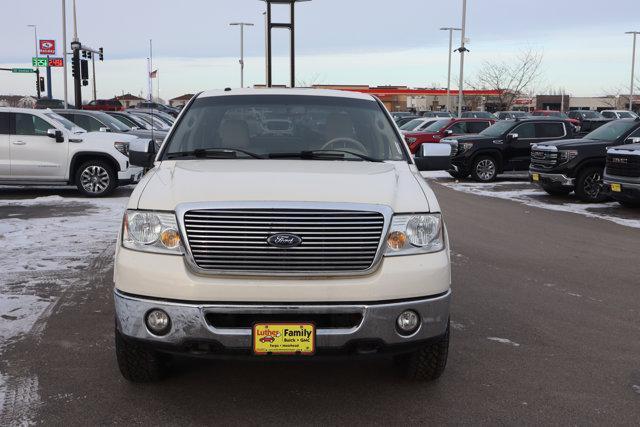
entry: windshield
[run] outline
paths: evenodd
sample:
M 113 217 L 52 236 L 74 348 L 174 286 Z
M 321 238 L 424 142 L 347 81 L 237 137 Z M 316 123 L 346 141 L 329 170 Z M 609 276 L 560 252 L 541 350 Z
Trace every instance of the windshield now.
M 167 144 L 166 154 L 192 152 L 196 150 L 232 149 L 242 150 L 260 155 L 309 152 L 322 150 L 347 151 L 357 154 L 349 156 L 349 160 L 361 160 L 358 154 L 381 160 L 404 160 L 400 140 L 380 106 L 374 101 L 341 97 L 286 95 L 244 95 L 236 96 L 203 97 L 196 100 L 179 123 Z M 237 156 L 248 157 L 239 152 Z
M 607 123 L 583 137 L 586 139 L 609 141 L 615 141 L 638 124 L 635 120 L 618 120 Z
M 491 137 L 500 137 L 512 127 L 514 126 L 514 121 L 499 121 L 480 132 L 480 135 Z
M 82 133 L 86 131 L 72 122 L 60 115 L 56 113 L 50 112 L 52 113 L 45 113 L 46 116 L 58 122 L 68 130 L 74 133 Z
M 588 119 L 595 119 L 604 117 L 599 113 L 594 111 L 588 111 L 586 112 L 582 112 L 581 114 L 583 118 Z
M 124 123 L 120 121 L 105 113 L 100 113 L 102 114 L 97 115 L 104 123 L 108 124 L 109 127 L 114 128 L 118 131 L 123 132 L 127 132 L 132 129 Z
M 410 131 L 415 129 L 421 125 L 425 121 L 421 119 L 414 119 L 401 126 L 400 129 Z
M 636 115 L 630 112 L 618 112 L 619 119 L 620 118 L 622 119 L 627 118 L 633 118 L 637 117 Z
M 426 132 L 438 132 L 441 130 L 450 123 L 451 123 L 451 120 L 446 119 L 448 120 L 438 120 L 433 123 L 423 130 Z
M 544 111 L 535 111 L 531 114 L 534 116 L 539 116 L 558 117 L 564 118 L 568 117 L 564 113 L 557 111 L 546 110 Z

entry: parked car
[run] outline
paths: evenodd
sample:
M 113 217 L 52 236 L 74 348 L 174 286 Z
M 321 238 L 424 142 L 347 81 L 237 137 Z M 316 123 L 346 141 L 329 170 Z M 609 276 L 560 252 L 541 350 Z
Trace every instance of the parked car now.
M 456 116 L 452 113 L 447 111 L 426 111 L 422 113 L 423 118 L 424 117 L 437 118 L 453 118 Z
M 145 112 L 139 111 L 134 110 L 136 109 L 130 109 L 126 111 L 139 119 L 144 121 L 155 130 L 168 131 L 172 125 L 170 125 L 155 114 L 149 114 Z
M 400 126 L 400 130 L 404 132 L 422 131 L 431 124 L 438 120 L 435 118 L 417 118 L 419 119 L 414 119 L 409 122 L 404 124 L 405 125 Z
M 560 111 L 552 110 L 535 110 L 529 114 L 534 117 L 550 117 L 556 119 L 563 119 L 567 120 L 575 126 L 574 132 L 580 132 L 580 121 L 576 119 L 568 117 L 567 114 Z
M 129 126 L 133 129 L 141 129 L 152 130 L 153 128 L 151 124 L 145 121 L 140 118 L 125 111 L 121 112 L 104 112 L 107 114 L 121 121 Z
M 409 146 L 412 153 L 416 153 L 421 145 L 425 143 L 437 143 L 444 137 L 468 134 L 475 134 L 479 133 L 496 122 L 492 119 L 455 118 L 457 119 L 440 119 L 430 125 L 422 131 L 418 132 L 413 132 L 405 134 L 405 138 Z
M 152 131 L 144 129 L 134 129 L 129 126 L 118 119 L 104 112 L 98 111 L 72 110 L 53 110 L 57 113 L 89 132 L 105 132 L 124 133 L 136 136 L 148 140 L 153 139 L 159 148 L 167 134 L 167 131 Z
M 398 127 L 400 127 L 409 122 L 413 120 L 421 118 L 422 117 L 413 115 L 411 116 L 406 116 L 395 119 L 395 122 Z
M 524 171 L 529 169 L 530 154 L 531 144 L 573 137 L 573 127 L 567 120 L 557 119 L 544 119 L 528 118 L 511 121 L 499 121 L 492 126 L 484 130 L 477 135 L 473 135 L 445 138 L 440 142 L 452 145 L 452 163 L 453 169 L 449 172 L 453 177 L 461 179 L 471 176 L 477 182 L 487 182 L 495 180 L 498 175 L 506 171 Z
M 87 132 L 51 110 L 41 110 L 0 107 L 0 185 L 75 185 L 82 194 L 92 197 L 108 196 L 117 186 L 137 182 L 143 173 L 142 168 L 130 166 L 128 155 L 129 144 L 140 139 L 133 136 L 100 132 Z
M 608 119 L 602 116 L 599 112 L 590 110 L 572 110 L 567 113 L 568 117 L 579 121 L 579 131 L 586 134 L 611 121 L 613 119 Z
M 633 118 L 637 118 L 638 116 L 637 114 L 631 111 L 625 110 L 604 110 L 600 112 L 602 116 L 608 119 L 616 119 Z
M 522 119 L 528 117 L 529 117 L 529 113 L 524 111 L 501 111 L 494 114 L 496 115 L 498 120 L 509 120 Z
M 140 102 L 134 107 L 138 109 L 151 110 L 157 110 L 170 115 L 175 118 L 179 115 L 179 110 L 169 106 L 162 104 L 154 102 Z
M 466 112 L 462 112 L 461 117 L 464 118 L 486 118 L 490 119 L 497 120 L 497 117 L 493 114 L 489 112 L 485 111 L 464 111 Z
M 246 357 L 273 358 L 292 353 L 299 358 L 320 358 L 327 354 L 397 354 L 394 361 L 409 379 L 434 380 L 441 375 L 446 365 L 449 334 L 450 266 L 447 233 L 436 197 L 418 171 L 448 168 L 451 147 L 435 145 L 424 147 L 414 161 L 383 104 L 371 95 L 312 89 L 264 89 L 239 91 L 210 91 L 196 95 L 158 154 L 151 143 L 131 145 L 131 163 L 151 168 L 133 194 L 125 214 L 115 256 L 115 349 L 121 374 L 129 381 L 142 382 L 161 379 L 168 354 L 204 357 Z M 293 133 L 276 136 L 249 133 L 249 121 L 261 121 L 270 111 L 281 111 L 280 118 L 294 124 Z M 259 340 L 261 336 L 276 336 L 293 328 L 303 333 L 291 336 L 287 348 Z M 255 123 L 254 129 L 269 128 Z
M 395 112 L 390 112 L 391 115 L 394 120 L 396 120 L 399 118 L 411 116 L 416 116 L 416 114 L 412 112 L 408 111 L 393 111 Z
M 624 206 L 636 208 L 640 207 L 640 136 L 629 138 L 633 144 L 622 146 L 616 146 L 608 148 L 607 152 L 606 165 L 604 179 L 605 186 L 610 196 Z
M 64 100 L 45 98 L 41 98 L 36 101 L 34 108 L 39 109 L 43 109 L 52 108 L 50 109 L 59 108 L 64 108 Z M 67 104 L 69 109 L 76 108 L 71 104 Z
M 640 138 L 640 120 L 632 119 L 622 119 L 610 122 L 593 131 L 580 139 L 573 139 L 543 143 L 538 143 L 532 147 L 530 173 L 531 181 L 539 185 L 548 193 L 554 195 L 566 195 L 574 191 L 580 200 L 587 202 L 602 202 L 608 198 L 604 190 L 603 177 L 606 159 L 606 149 L 610 147 L 634 142 L 633 138 Z
M 86 104 L 81 107 L 81 109 L 86 110 L 111 111 L 121 111 L 125 109 L 123 105 L 121 104 L 119 100 L 115 99 L 100 99 L 98 100 L 93 100 Z

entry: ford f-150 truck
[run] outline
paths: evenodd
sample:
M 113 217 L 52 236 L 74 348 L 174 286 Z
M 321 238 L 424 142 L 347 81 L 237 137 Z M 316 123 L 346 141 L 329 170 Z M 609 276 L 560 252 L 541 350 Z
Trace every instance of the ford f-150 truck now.
M 391 355 L 408 378 L 431 381 L 441 376 L 446 364 L 449 343 L 450 259 L 447 231 L 438 201 L 419 171 L 449 169 L 451 146 L 426 143 L 414 159 L 382 102 L 368 95 L 326 90 L 273 89 L 200 92 L 187 105 L 157 154 L 152 142 L 130 146 L 131 163 L 151 169 L 132 193 L 118 239 L 115 265 L 116 352 L 120 371 L 127 380 L 138 382 L 157 380 L 166 372 L 166 361 L 170 354 L 219 357 L 312 358 L 328 355 Z M 266 122 L 278 116 L 278 132 Z

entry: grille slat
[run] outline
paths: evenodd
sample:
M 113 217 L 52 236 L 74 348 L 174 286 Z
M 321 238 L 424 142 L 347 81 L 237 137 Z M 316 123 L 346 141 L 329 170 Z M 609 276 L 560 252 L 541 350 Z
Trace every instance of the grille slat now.
M 187 211 L 184 216 L 184 226 L 193 259 L 197 266 L 206 271 L 257 272 L 261 271 L 284 273 L 291 271 L 298 273 L 311 273 L 336 271 L 347 272 L 366 271 L 373 265 L 380 243 L 385 222 L 383 214 L 376 212 L 305 209 L 213 209 Z M 296 247 L 275 247 L 268 244 L 267 239 L 277 233 L 296 234 L 302 242 Z

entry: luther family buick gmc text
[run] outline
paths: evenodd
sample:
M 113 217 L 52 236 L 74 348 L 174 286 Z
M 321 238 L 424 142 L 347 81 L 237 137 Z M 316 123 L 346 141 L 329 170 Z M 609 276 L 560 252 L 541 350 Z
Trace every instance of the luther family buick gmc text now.
M 157 380 L 167 371 L 167 359 L 173 355 L 279 358 L 317 358 L 329 355 L 368 355 L 393 356 L 403 375 L 416 380 L 434 380 L 442 374 L 446 364 L 449 344 L 450 258 L 447 232 L 438 202 L 419 170 L 448 170 L 451 146 L 444 144 L 425 144 L 414 160 L 382 102 L 369 95 L 312 89 L 242 89 L 200 93 L 186 106 L 157 154 L 153 142 L 131 144 L 130 162 L 150 169 L 131 195 L 119 238 L 115 259 L 116 352 L 120 371 L 127 380 L 138 382 Z

